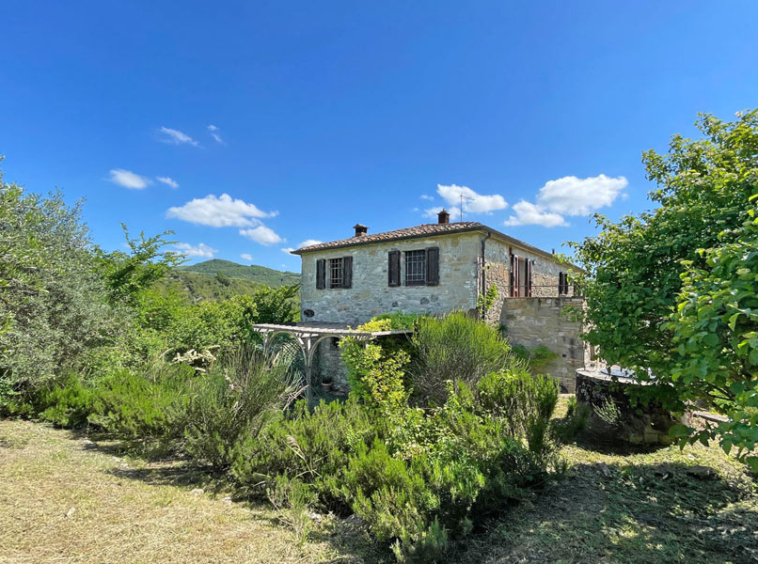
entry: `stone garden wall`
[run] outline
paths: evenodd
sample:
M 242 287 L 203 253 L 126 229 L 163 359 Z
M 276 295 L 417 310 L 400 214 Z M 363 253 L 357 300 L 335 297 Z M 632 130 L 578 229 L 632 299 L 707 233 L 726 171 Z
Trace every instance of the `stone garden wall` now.
M 669 434 L 671 427 L 679 422 L 672 414 L 662 408 L 660 404 L 653 403 L 643 406 L 632 406 L 627 391 L 642 385 L 629 378 L 620 378 L 614 379 L 609 375 L 597 371 L 581 370 L 577 372 L 576 396 L 579 403 L 588 406 L 591 410 L 586 432 L 596 441 L 612 444 L 622 441 L 629 444 L 638 445 L 670 444 L 673 440 Z
M 543 345 L 558 356 L 547 365 L 545 371 L 558 381 L 564 390 L 571 393 L 575 391 L 576 370 L 585 366 L 585 346 L 580 336 L 582 329 L 580 322 L 571 320 L 563 311 L 568 307 L 582 307 L 583 302 L 582 298 L 545 298 L 534 297 L 530 298 L 507 298 L 503 302 L 499 320 L 505 327 L 507 337 L 510 342 L 532 350 Z

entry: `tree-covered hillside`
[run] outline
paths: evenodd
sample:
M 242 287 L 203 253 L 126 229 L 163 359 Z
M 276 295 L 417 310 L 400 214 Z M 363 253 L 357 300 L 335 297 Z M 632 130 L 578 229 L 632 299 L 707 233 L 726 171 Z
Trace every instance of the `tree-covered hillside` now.
M 292 272 L 284 272 L 257 265 L 246 266 L 230 261 L 218 259 L 213 259 L 192 265 L 180 267 L 176 270 L 214 276 L 219 275 L 234 278 L 248 280 L 260 284 L 276 287 L 283 285 L 300 284 L 300 274 Z
M 300 276 L 296 273 L 279 271 L 256 265 L 247 266 L 224 260 L 215 259 L 188 266 L 184 266 L 172 269 L 165 282 L 175 283 L 194 301 L 227 299 L 237 295 L 250 295 L 265 286 L 277 288 L 286 285 L 299 284 Z

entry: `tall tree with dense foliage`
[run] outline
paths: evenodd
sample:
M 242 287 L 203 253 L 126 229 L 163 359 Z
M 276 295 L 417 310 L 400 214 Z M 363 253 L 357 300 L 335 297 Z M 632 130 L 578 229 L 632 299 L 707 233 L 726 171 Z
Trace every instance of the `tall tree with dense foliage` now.
M 106 289 L 96 270 L 91 251 L 91 243 L 86 227 L 80 222 L 80 206 L 67 206 L 59 192 L 46 198 L 27 193 L 18 185 L 5 183 L 0 175 L 0 299 L 0 406 L 4 395 L 29 392 L 57 378 L 77 365 L 90 347 L 102 342 L 116 329 L 113 317 L 105 299 Z
M 712 304 L 712 286 L 704 281 L 712 277 L 727 277 L 730 283 L 758 273 L 749 263 L 739 268 L 720 266 L 717 257 L 745 251 L 753 235 L 743 226 L 752 212 L 751 198 L 758 190 L 758 110 L 739 114 L 734 122 L 724 122 L 710 115 L 701 115 L 696 124 L 703 138 L 694 140 L 675 135 L 665 156 L 651 150 L 642 155 L 648 178 L 659 186 L 649 196 L 658 207 L 637 216 L 626 216 L 616 224 L 601 216 L 596 217 L 601 233 L 574 244 L 577 260 L 588 272 L 577 280 L 586 298 L 587 341 L 599 347 L 604 360 L 634 370 L 643 380 L 653 375 L 659 385 L 648 388 L 655 397 L 680 410 L 689 401 L 735 416 L 735 403 L 748 408 L 757 401 L 744 390 L 755 386 L 758 356 L 747 355 L 737 371 L 721 365 L 725 350 L 735 345 L 723 328 L 733 332 L 742 318 L 733 311 Z M 717 321 L 692 326 L 692 303 L 703 309 L 698 316 L 730 312 L 723 327 Z M 690 358 L 694 347 L 699 347 L 713 359 L 711 363 Z M 737 444 L 749 449 L 755 446 L 755 437 L 743 436 Z M 738 302 L 746 321 L 751 319 L 752 309 Z M 706 435 L 717 435 L 726 429 L 714 427 Z M 743 423 L 755 429 L 755 421 Z M 737 343 L 741 354 L 748 351 Z

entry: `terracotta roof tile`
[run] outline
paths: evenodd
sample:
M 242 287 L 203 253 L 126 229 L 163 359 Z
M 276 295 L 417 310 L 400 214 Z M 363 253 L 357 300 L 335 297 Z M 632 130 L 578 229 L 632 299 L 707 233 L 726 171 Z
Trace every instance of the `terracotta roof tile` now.
M 460 222 L 444 224 L 426 224 L 379 233 L 362 236 L 356 236 L 346 239 L 317 244 L 295 250 L 292 254 L 301 254 L 307 252 L 367 244 L 409 238 L 429 236 L 481 229 L 486 230 L 485 226 L 478 222 Z
M 478 231 L 499 239 L 507 244 L 516 246 L 550 260 L 556 260 L 553 254 L 538 248 L 483 224 L 479 222 L 460 222 L 443 224 L 436 223 L 432 224 L 426 224 L 379 233 L 322 243 L 305 247 L 292 251 L 292 254 L 300 255 L 305 253 L 318 251 L 405 239 L 418 238 L 460 232 L 474 232 Z M 581 271 L 582 269 L 570 263 L 570 267 Z

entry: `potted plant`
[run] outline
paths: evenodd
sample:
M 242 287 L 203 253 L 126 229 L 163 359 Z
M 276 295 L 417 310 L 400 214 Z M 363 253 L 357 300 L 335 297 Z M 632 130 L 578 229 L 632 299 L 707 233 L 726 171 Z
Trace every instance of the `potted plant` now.
M 323 391 L 327 392 L 332 390 L 332 376 L 327 374 L 322 377 L 321 384 Z

